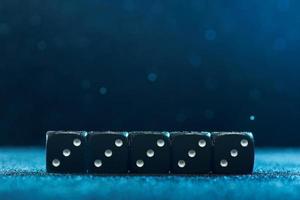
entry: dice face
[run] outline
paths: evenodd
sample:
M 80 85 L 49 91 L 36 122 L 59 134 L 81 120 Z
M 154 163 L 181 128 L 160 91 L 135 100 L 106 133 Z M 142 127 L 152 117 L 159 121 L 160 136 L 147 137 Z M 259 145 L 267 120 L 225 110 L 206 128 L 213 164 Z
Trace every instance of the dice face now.
M 218 132 L 212 134 L 213 141 L 214 145 L 213 154 L 213 172 L 219 174 L 248 174 L 252 173 L 253 169 L 254 161 L 254 142 L 252 133 L 246 132 Z
M 103 174 L 104 173 L 112 173 L 117 174 L 128 173 L 128 159 L 129 155 L 128 148 L 128 132 L 90 132 L 88 136 L 88 172 L 91 173 Z
M 81 131 L 49 131 L 46 135 L 46 166 L 47 172 L 58 173 L 86 173 L 85 166 L 85 159 L 86 137 L 87 132 Z
M 130 173 L 153 174 L 158 174 L 165 173 L 163 174 L 169 173 L 170 169 L 170 140 L 168 132 L 134 132 L 130 134 Z
M 171 132 L 171 172 L 177 174 L 206 174 L 210 173 L 212 169 L 211 165 L 212 159 L 212 145 L 211 140 L 210 133 L 206 132 Z

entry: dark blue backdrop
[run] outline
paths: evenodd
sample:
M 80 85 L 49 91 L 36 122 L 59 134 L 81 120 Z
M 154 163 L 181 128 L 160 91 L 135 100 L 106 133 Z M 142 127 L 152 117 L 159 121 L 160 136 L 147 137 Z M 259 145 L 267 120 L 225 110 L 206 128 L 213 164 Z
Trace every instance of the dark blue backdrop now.
M 300 1 L 296 0 L 219 0 L 215 1 L 207 0 L 152 0 L 148 1 L 132 0 L 79 0 L 75 1 L 59 0 L 1 0 L 0 5 L 0 144 L 7 145 L 43 144 L 45 131 L 49 129 L 100 130 L 246 130 L 254 132 L 257 144 L 262 146 L 279 145 L 291 146 L 300 144 L 299 122 L 300 112 L 299 54 L 300 50 Z

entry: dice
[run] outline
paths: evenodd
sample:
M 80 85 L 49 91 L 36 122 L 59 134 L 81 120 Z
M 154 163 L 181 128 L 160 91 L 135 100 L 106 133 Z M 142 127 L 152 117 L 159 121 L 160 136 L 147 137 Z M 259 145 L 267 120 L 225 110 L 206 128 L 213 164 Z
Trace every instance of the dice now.
M 215 132 L 212 134 L 213 146 L 213 173 L 220 174 L 248 174 L 252 173 L 253 169 L 254 161 L 254 141 L 252 133 L 246 132 Z
M 170 170 L 170 132 L 132 132 L 129 137 L 130 145 L 130 155 L 129 168 L 131 173 L 150 174 L 168 174 Z
M 171 132 L 147 132 L 143 131 L 137 132 L 88 132 L 82 131 L 48 131 L 46 134 L 46 171 L 52 173 L 78 173 L 105 174 L 125 174 L 129 173 L 138 174 L 208 174 L 211 172 L 215 174 L 248 174 L 252 173 L 254 164 L 254 141 L 252 133 L 246 132 L 214 132 L 211 134 L 208 132 Z
M 212 149 L 211 134 L 208 132 L 171 132 L 171 172 L 177 174 L 206 174 L 210 173 L 212 169 L 211 165 L 212 159 Z
M 48 131 L 46 134 L 46 171 L 54 173 L 86 173 L 85 160 L 86 140 L 87 132 L 83 131 Z
M 128 132 L 89 132 L 87 142 L 88 151 L 87 158 L 87 167 L 89 173 L 97 174 L 101 174 L 110 173 L 117 174 L 128 173 Z

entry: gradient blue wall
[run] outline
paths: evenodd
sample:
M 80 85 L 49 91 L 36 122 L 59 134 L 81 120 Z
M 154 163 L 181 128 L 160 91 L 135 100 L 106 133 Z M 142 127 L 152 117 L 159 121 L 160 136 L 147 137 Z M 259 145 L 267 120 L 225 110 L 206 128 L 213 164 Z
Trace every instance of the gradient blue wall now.
M 277 145 L 291 146 L 300 144 L 299 122 L 300 112 L 300 84 L 299 80 L 300 42 L 300 0 L 235 0 L 229 1 L 193 0 L 189 1 L 177 0 L 153 0 L 149 1 L 131 0 L 80 0 L 76 1 L 56 0 L 1 0 L 0 5 L 0 145 L 20 145 L 43 144 L 45 131 L 51 129 L 100 130 L 246 130 L 254 132 L 257 144 L 262 146 Z

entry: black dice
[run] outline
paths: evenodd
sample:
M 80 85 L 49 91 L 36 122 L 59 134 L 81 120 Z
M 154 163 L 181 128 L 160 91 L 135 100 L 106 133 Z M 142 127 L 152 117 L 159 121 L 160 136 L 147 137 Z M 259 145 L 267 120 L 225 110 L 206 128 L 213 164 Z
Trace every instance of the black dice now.
M 46 135 L 46 168 L 48 172 L 61 173 L 86 173 L 85 161 L 86 137 L 87 133 L 83 131 L 48 131 Z
M 153 174 L 165 174 L 169 173 L 170 169 L 170 137 L 169 139 L 170 133 L 168 132 L 131 132 L 130 135 L 130 173 Z
M 246 132 L 214 132 L 211 134 L 208 132 L 171 132 L 147 132 L 143 131 L 137 132 L 98 132 L 72 131 L 48 131 L 46 135 L 46 166 L 47 172 L 60 173 L 84 173 L 88 172 L 92 174 L 125 174 L 129 173 L 138 174 L 208 174 L 211 172 L 215 174 L 248 174 L 252 173 L 254 164 L 254 141 L 252 133 Z
M 89 132 L 88 139 L 88 172 L 98 174 L 112 173 L 117 174 L 128 173 L 128 132 Z
M 171 172 L 177 174 L 206 174 L 210 173 L 212 169 L 211 165 L 212 159 L 212 151 L 211 134 L 207 132 L 171 132 Z
M 254 161 L 254 141 L 252 133 L 246 132 L 216 132 L 212 134 L 214 147 L 213 152 L 213 172 L 217 174 L 248 174 L 252 173 L 253 169 Z

